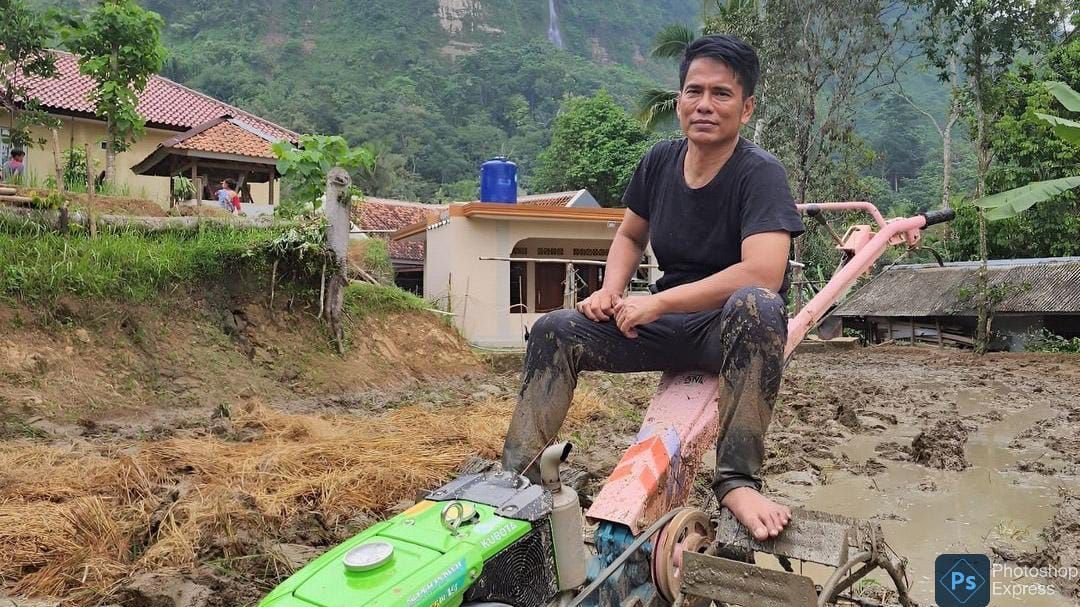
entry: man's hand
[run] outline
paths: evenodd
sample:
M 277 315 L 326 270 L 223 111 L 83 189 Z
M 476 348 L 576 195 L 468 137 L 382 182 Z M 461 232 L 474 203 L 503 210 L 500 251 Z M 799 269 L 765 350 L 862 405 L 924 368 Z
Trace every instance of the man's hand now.
M 658 319 L 664 312 L 661 300 L 656 295 L 649 295 L 623 299 L 615 308 L 616 322 L 620 331 L 628 338 L 637 338 L 636 327 L 650 323 Z
M 615 314 L 616 306 L 620 304 L 623 300 L 621 293 L 608 290 L 602 288 L 594 292 L 585 299 L 579 302 L 575 308 L 591 320 L 598 322 L 610 320 Z

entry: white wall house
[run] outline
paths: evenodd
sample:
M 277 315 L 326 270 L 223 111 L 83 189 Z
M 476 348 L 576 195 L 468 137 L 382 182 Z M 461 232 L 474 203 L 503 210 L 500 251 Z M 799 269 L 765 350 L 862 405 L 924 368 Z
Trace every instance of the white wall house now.
M 519 347 L 523 345 L 525 332 L 543 313 L 570 306 L 602 285 L 604 266 L 582 262 L 603 262 L 625 211 L 594 206 L 576 207 L 536 204 L 523 199 L 516 204 L 486 203 L 453 203 L 435 219 L 405 227 L 393 239 L 425 243 L 423 296 L 440 308 L 452 312 L 455 323 L 464 336 L 476 345 L 488 347 Z M 658 276 L 657 270 L 644 267 L 634 285 L 634 289 L 643 290 Z M 645 267 L 654 263 L 650 249 L 643 260 Z

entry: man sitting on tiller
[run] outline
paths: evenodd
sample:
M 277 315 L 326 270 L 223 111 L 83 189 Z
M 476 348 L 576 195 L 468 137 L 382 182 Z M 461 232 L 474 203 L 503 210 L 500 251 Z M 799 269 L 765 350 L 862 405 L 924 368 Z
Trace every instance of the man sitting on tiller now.
M 762 496 L 759 474 L 764 455 L 764 437 L 780 385 L 786 336 L 786 271 L 791 240 L 805 230 L 791 195 L 784 169 L 775 157 L 740 136 L 740 128 L 749 122 L 755 107 L 754 90 L 761 69 L 754 49 L 732 36 L 712 35 L 690 43 L 681 62 L 677 114 L 685 139 L 657 143 L 641 160 L 624 195 L 626 213 L 609 250 L 603 286 L 572 309 L 549 313 L 536 322 L 529 337 L 521 391 L 504 446 L 503 467 L 535 476 L 536 456 L 553 440 L 567 414 L 580 370 L 618 372 L 699 370 L 720 374 L 720 431 L 713 488 L 719 501 L 759 540 L 777 536 L 790 520 L 791 510 Z M 649 241 L 663 274 L 651 296 L 622 297 Z

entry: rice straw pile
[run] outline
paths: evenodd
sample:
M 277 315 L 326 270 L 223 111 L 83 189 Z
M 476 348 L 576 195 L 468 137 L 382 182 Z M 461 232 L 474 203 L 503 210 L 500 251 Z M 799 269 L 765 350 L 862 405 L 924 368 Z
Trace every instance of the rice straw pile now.
M 62 597 L 71 605 L 92 604 L 113 595 L 128 576 L 151 570 L 192 567 L 207 560 L 245 556 L 261 552 L 266 541 L 273 542 L 289 524 L 312 516 L 334 532 L 355 531 L 356 521 L 383 515 L 388 507 L 447 480 L 469 456 L 498 457 L 513 403 L 493 399 L 464 407 L 412 406 L 369 418 L 337 416 L 333 418 L 288 414 L 255 403 L 231 415 L 232 440 L 204 436 L 122 445 L 86 445 L 68 450 L 19 441 L 0 444 L 0 579 L 20 595 Z M 606 405 L 592 393 L 581 390 L 566 424 L 567 430 L 611 414 Z

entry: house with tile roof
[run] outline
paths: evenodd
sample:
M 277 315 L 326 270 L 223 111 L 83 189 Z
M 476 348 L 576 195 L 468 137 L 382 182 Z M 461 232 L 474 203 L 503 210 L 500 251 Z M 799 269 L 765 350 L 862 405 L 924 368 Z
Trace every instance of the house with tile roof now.
M 117 183 L 128 188 L 132 196 L 141 196 L 166 205 L 170 200 L 170 175 L 185 175 L 204 185 L 212 185 L 226 177 L 232 177 L 249 184 L 245 190 L 251 200 L 272 204 L 277 195 L 275 160 L 269 146 L 279 140 L 298 141 L 298 134 L 284 127 L 155 74 L 139 98 L 138 112 L 146 119 L 146 134 L 117 157 Z M 63 123 L 59 135 L 61 149 L 80 148 L 89 143 L 92 158 L 99 170 L 104 168 L 106 124 L 96 116 L 89 95 L 94 85 L 93 79 L 79 73 L 76 57 L 69 53 L 54 50 L 58 74 L 52 78 L 31 77 L 25 83 L 31 95 L 40 101 L 45 110 Z M 27 170 L 43 181 L 53 170 L 52 150 L 29 149 L 27 153 Z M 9 124 L 10 117 L 0 110 L 0 125 Z M 50 133 L 34 132 L 35 136 L 51 141 Z M 0 126 L 0 140 L 6 141 L 6 129 Z M 2 144 L 0 151 L 6 157 L 9 146 Z
M 593 205 L 571 206 L 575 197 L 563 193 L 520 197 L 515 204 L 474 202 L 449 204 L 442 212 L 401 228 L 392 235 L 392 242 L 423 246 L 423 297 L 452 315 L 457 328 L 475 345 L 487 347 L 523 347 L 526 333 L 540 316 L 553 310 L 570 307 L 602 286 L 607 252 L 626 210 Z M 642 291 L 659 276 L 650 247 L 631 287 L 632 292 Z M 575 199 L 583 201 L 593 198 L 583 195 Z

